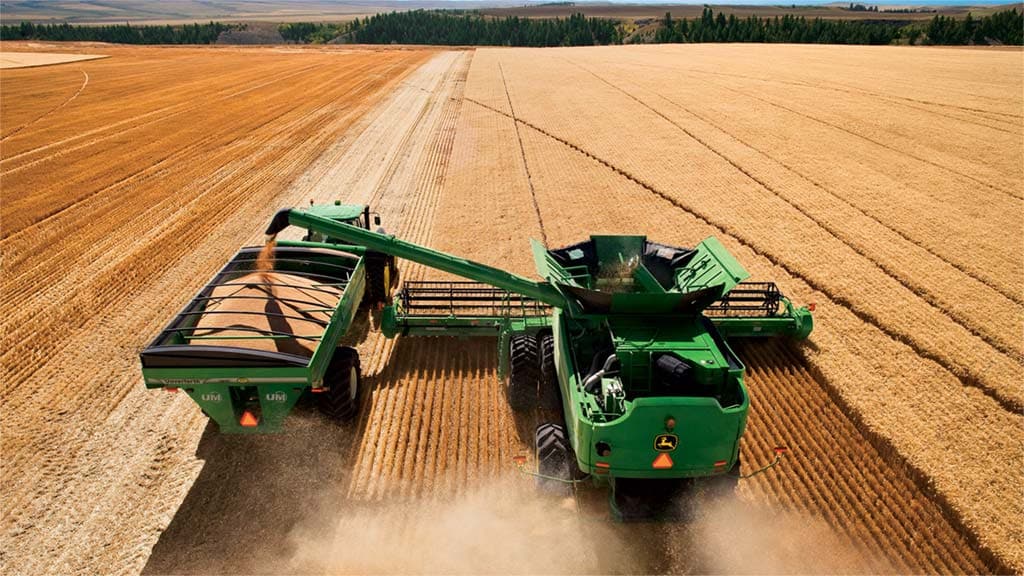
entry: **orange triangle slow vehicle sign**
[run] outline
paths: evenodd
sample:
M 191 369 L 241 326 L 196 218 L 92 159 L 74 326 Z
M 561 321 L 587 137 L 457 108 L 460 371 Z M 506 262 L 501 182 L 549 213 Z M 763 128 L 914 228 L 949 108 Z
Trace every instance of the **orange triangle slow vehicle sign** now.
M 673 465 L 673 461 L 670 456 L 668 452 L 661 452 L 652 463 L 652 468 L 657 469 L 670 469 Z
M 242 415 L 240 422 L 241 426 L 246 427 L 256 427 L 258 423 L 257 419 L 249 410 L 245 410 Z

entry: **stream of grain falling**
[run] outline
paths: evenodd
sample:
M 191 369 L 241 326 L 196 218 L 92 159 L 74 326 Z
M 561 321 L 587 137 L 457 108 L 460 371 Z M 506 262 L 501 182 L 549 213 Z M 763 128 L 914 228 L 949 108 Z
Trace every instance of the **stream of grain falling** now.
M 269 273 L 274 270 L 275 260 L 276 239 L 270 239 L 264 246 L 259 253 L 255 263 L 255 269 L 259 275 L 260 279 L 266 284 L 273 295 L 272 277 Z

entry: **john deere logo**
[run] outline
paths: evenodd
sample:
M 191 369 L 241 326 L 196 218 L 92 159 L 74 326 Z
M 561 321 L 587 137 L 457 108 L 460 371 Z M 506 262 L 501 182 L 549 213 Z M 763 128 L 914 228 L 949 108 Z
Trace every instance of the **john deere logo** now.
M 678 437 L 673 434 L 660 434 L 655 438 L 654 449 L 660 452 L 671 452 L 675 450 L 678 444 Z

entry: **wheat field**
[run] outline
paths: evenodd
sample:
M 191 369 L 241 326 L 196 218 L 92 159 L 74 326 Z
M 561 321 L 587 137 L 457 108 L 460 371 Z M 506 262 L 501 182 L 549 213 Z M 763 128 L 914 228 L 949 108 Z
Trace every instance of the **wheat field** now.
M 1019 50 L 765 45 L 653 45 L 597 48 L 436 50 L 109 48 L 107 59 L 1 72 L 0 144 L 3 346 L 3 535 L 5 572 L 387 572 L 524 570 L 566 572 L 764 572 L 980 573 L 1024 571 L 1024 425 L 1024 290 L 1024 83 Z M 397 236 L 523 274 L 534 275 L 529 238 L 560 247 L 592 234 L 642 233 L 659 242 L 688 246 L 715 234 L 759 280 L 774 280 L 796 303 L 816 302 L 815 331 L 807 343 L 753 342 L 736 345 L 747 368 L 753 408 L 743 446 L 745 469 L 769 460 L 776 444 L 792 448 L 784 467 L 740 484 L 742 510 L 671 528 L 671 544 L 653 526 L 602 526 L 602 549 L 584 537 L 596 524 L 541 504 L 509 462 L 532 449 L 532 420 L 515 417 L 504 402 L 494 340 L 382 339 L 370 314 L 348 336 L 363 357 L 365 391 L 359 422 L 343 429 L 301 412 L 281 437 L 224 437 L 212 430 L 189 399 L 143 391 L 133 354 L 236 248 L 255 241 L 273 210 L 311 200 L 370 203 Z M 402 279 L 439 279 L 435 271 L 401 262 Z M 504 551 L 463 527 L 474 523 L 506 540 Z M 432 536 L 440 524 L 460 536 L 441 543 Z M 398 545 L 408 552 L 402 559 L 384 553 Z M 813 559 L 791 551 L 822 549 Z M 736 540 L 736 529 L 761 535 Z

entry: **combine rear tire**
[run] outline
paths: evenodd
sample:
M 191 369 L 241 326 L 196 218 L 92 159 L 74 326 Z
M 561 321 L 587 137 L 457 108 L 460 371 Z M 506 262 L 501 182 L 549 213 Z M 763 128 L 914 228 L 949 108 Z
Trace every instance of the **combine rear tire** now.
M 324 386 L 326 390 L 318 396 L 318 406 L 322 413 L 333 419 L 340 421 L 346 421 L 352 419 L 358 411 L 358 399 L 361 376 L 361 369 L 358 353 L 355 349 L 348 347 L 338 347 L 324 375 Z
M 539 334 L 537 339 L 538 347 L 539 379 L 539 404 L 542 410 L 560 411 L 562 407 L 554 354 L 555 344 L 553 334 L 549 332 L 544 332 Z
M 564 427 L 559 424 L 545 423 L 538 426 L 536 433 L 536 455 L 538 467 L 537 487 L 545 492 L 561 495 L 567 495 L 571 490 L 572 470 L 575 463 L 571 457 L 572 453 Z
M 520 334 L 511 336 L 509 359 L 510 366 L 508 386 L 506 390 L 508 403 L 514 412 L 522 412 L 535 408 L 537 404 L 537 394 L 539 375 L 539 369 L 537 357 L 537 346 L 536 337 L 532 335 Z

